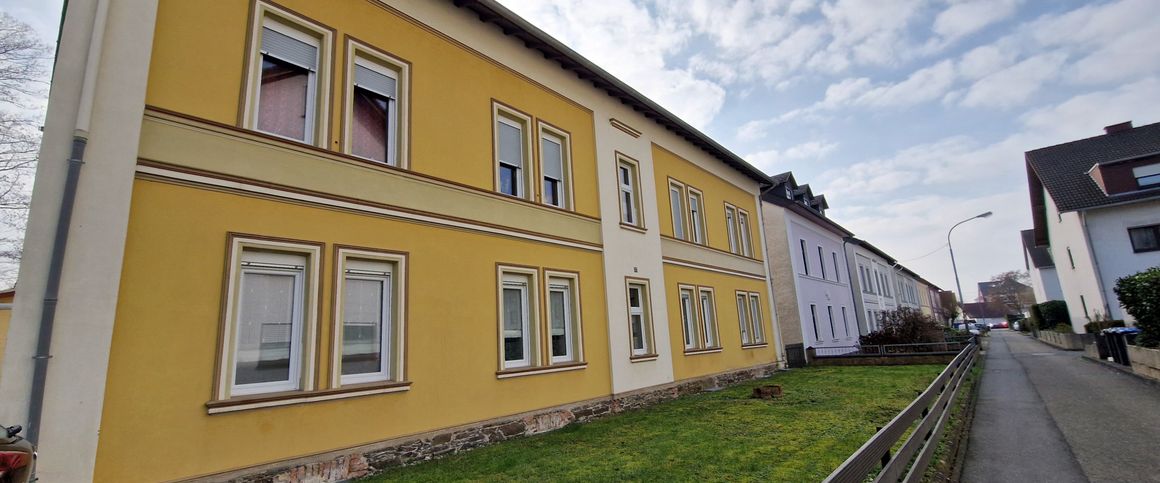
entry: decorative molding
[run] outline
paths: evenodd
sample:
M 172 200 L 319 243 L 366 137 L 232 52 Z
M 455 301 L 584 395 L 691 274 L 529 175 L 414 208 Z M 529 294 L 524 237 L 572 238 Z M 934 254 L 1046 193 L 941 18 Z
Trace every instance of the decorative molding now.
M 615 128 L 622 131 L 630 136 L 634 138 L 639 138 L 642 134 L 642 132 L 615 118 L 610 118 L 609 121 L 610 125 Z

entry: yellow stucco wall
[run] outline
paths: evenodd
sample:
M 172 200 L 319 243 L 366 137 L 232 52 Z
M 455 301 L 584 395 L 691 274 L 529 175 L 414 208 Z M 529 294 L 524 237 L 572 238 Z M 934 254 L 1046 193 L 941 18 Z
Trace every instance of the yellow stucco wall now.
M 113 337 L 96 470 L 97 481 L 157 481 L 206 474 L 368 443 L 410 434 L 608 395 L 611 390 L 602 267 L 600 253 L 245 196 L 140 179 L 135 183 L 115 327 Z M 413 383 L 411 391 L 210 415 L 205 406 L 213 391 L 227 231 L 325 242 L 320 299 L 320 373 L 325 374 L 332 320 L 333 244 L 343 244 L 408 252 L 407 374 Z M 579 271 L 586 369 L 497 380 L 496 266 L 497 262 Z
M 703 192 L 705 208 L 705 227 L 709 247 L 725 251 L 729 251 L 728 232 L 726 225 L 725 202 L 746 211 L 749 215 L 749 235 L 752 247 L 753 258 L 762 259 L 757 217 L 761 214 L 756 210 L 755 193 L 748 192 L 653 143 L 652 150 L 657 198 L 660 216 L 660 227 L 662 235 L 674 237 L 674 233 L 669 194 L 669 185 L 670 179 L 680 182 Z M 721 164 L 721 169 L 732 169 Z
M 492 143 L 492 103 L 494 99 L 567 131 L 571 135 L 575 208 L 578 213 L 599 217 L 596 181 L 594 125 L 591 111 L 406 18 L 373 1 L 320 2 L 307 0 L 286 0 L 275 3 L 336 31 L 333 36 L 334 59 L 329 111 L 329 149 L 340 150 L 343 110 L 346 36 L 350 37 L 411 63 L 410 164 L 411 170 L 487 190 L 494 189 Z M 162 0 L 159 7 L 146 104 L 225 124 L 237 126 L 246 60 L 248 21 L 252 0 L 217 0 L 208 3 L 179 0 Z
M 671 265 L 665 265 L 664 270 L 669 332 L 669 341 L 673 357 L 674 379 L 680 380 L 775 362 L 776 357 L 773 336 L 770 307 L 764 281 Z M 685 354 L 681 316 L 679 290 L 679 284 L 713 288 L 715 296 L 717 324 L 722 351 L 714 353 Z M 742 349 L 739 318 L 735 297 L 736 290 L 759 293 L 762 304 L 763 325 L 767 346 Z

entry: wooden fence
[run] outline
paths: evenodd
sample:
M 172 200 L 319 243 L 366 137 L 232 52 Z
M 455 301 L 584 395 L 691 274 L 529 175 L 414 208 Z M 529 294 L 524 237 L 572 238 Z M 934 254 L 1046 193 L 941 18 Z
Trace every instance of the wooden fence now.
M 937 446 L 950 415 L 952 404 L 963 379 L 976 361 L 978 350 L 977 344 L 971 343 L 961 350 L 955 358 L 927 389 L 865 443 L 832 473 L 826 478 L 825 482 L 851 483 L 864 482 L 874 469 L 882 468 L 874 482 L 912 482 L 921 480 Z M 891 450 L 917 420 L 918 425 L 894 455 Z

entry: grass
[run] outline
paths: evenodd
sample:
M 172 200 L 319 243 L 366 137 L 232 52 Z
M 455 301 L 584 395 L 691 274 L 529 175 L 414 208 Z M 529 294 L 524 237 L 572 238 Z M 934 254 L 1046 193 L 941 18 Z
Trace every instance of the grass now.
M 800 369 L 712 393 L 704 393 L 579 425 L 572 425 L 551 433 L 511 441 L 409 467 L 390 469 L 368 481 L 581 481 L 732 480 L 818 481 L 824 478 L 912 400 L 938 375 L 943 365 L 879 367 L 824 367 Z M 754 386 L 773 383 L 782 385 L 785 395 L 772 401 L 748 398 Z
M 965 411 L 970 403 L 970 398 L 982 372 L 983 356 L 980 352 L 978 360 L 963 380 L 952 404 L 951 413 L 941 438 L 924 475 L 923 481 L 932 482 L 953 481 L 951 474 L 955 470 L 954 465 L 963 463 L 955 459 L 964 457 L 963 449 L 958 446 L 966 443 L 964 431 L 970 430 L 962 425 L 967 424 Z

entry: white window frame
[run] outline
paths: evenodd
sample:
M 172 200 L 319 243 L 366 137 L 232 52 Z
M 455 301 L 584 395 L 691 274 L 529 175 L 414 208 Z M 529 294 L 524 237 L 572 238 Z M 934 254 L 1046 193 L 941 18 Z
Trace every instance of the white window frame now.
M 216 394 L 216 400 L 226 400 L 234 397 L 288 391 L 309 391 L 313 389 L 315 365 L 315 341 L 317 337 L 317 301 L 319 294 L 319 265 L 321 246 L 295 241 L 284 241 L 253 238 L 242 235 L 230 234 L 225 308 L 221 322 L 221 337 Z M 239 312 L 241 305 L 241 281 L 243 273 L 251 272 L 260 273 L 265 270 L 287 273 L 286 263 L 278 263 L 279 258 L 289 259 L 291 257 L 305 257 L 305 262 L 295 280 L 295 292 L 300 296 L 292 323 L 292 339 L 299 342 L 297 349 L 291 345 L 290 372 L 286 381 L 240 385 L 234 383 L 236 371 L 236 346 Z
M 826 305 L 827 310 L 828 320 L 830 325 L 831 331 L 831 338 L 836 341 L 838 338 L 836 334 L 836 326 L 834 321 L 833 310 L 833 305 Z
M 705 209 L 703 193 L 695 188 L 688 186 L 688 209 L 689 213 L 691 241 L 698 244 L 704 245 L 708 244 L 705 230 L 704 209 Z M 697 200 L 698 209 L 694 210 L 693 203 L 694 198 Z
M 752 338 L 754 344 L 761 344 L 766 343 L 763 313 L 761 309 L 760 295 L 751 291 L 748 295 L 750 312 L 749 317 L 752 328 Z
M 751 325 L 749 321 L 748 306 L 748 298 L 746 293 L 742 292 L 735 292 L 735 300 L 738 310 L 738 318 L 742 345 L 749 345 L 754 343 L 753 335 L 750 330 Z
M 809 304 L 810 307 L 811 317 L 816 342 L 821 342 L 820 334 L 820 330 L 818 325 L 817 304 Z
M 748 257 L 752 256 L 751 230 L 749 220 L 749 213 L 743 209 L 735 208 L 737 213 L 737 229 L 739 233 L 738 238 L 740 242 L 741 255 Z
M 537 269 L 500 265 L 497 269 L 498 288 L 497 294 L 498 358 L 500 370 L 522 369 L 538 366 L 540 349 L 539 336 L 540 319 L 539 300 L 539 273 Z M 523 359 L 507 361 L 505 351 L 505 323 L 504 289 L 516 289 L 520 291 L 523 304 L 521 312 L 522 317 L 521 328 L 523 335 Z
M 737 209 L 727 203 L 725 205 L 726 226 L 728 233 L 728 238 L 729 252 L 735 254 L 739 254 L 739 241 L 737 238 Z
M 822 280 L 827 280 L 827 273 L 825 268 L 824 251 L 822 246 L 818 245 L 817 249 L 819 256 L 819 263 L 821 271 L 820 273 Z
M 580 294 L 579 275 L 576 273 L 551 270 L 544 270 L 544 277 L 546 285 L 545 312 L 545 331 L 548 346 L 546 352 L 549 358 L 549 364 L 579 363 L 584 361 L 583 340 L 582 309 L 580 302 Z M 552 310 L 550 297 L 553 291 L 563 291 L 565 295 L 565 333 L 567 354 L 563 356 L 555 356 L 552 352 L 551 330 Z
M 800 250 L 801 252 L 804 272 L 802 273 L 805 275 L 810 275 L 808 250 L 806 246 L 806 241 L 803 239 L 799 239 Z
M 332 380 L 337 382 L 339 386 L 376 382 L 402 382 L 405 378 L 405 346 L 404 339 L 406 331 L 406 284 L 407 256 L 403 253 L 339 247 L 336 256 L 335 290 L 333 307 L 334 313 L 332 331 Z M 358 278 L 385 280 L 390 284 L 384 287 L 387 292 L 384 307 L 384 326 L 379 330 L 384 353 L 381 357 L 383 366 L 378 373 L 342 375 L 342 369 L 345 289 L 348 275 L 353 275 Z M 369 264 L 382 265 L 377 274 L 375 269 L 351 268 L 352 262 L 358 265 Z
M 250 36 L 251 42 L 246 77 L 246 101 L 242 117 L 242 127 L 282 139 L 326 148 L 328 142 L 330 93 L 330 67 L 333 56 L 333 31 L 287 11 L 263 2 L 257 2 Z M 267 28 L 315 47 L 318 53 L 317 68 L 308 75 L 308 79 L 304 139 L 300 140 L 259 130 L 257 126 L 259 109 L 261 78 L 263 28 Z
M 625 225 L 643 229 L 645 227 L 643 218 L 640 188 L 641 189 L 639 162 L 622 155 L 617 158 L 617 167 L 618 203 L 620 207 L 620 222 Z M 629 183 L 624 183 L 621 170 L 627 171 Z M 629 201 L 624 200 L 627 193 Z
M 701 319 L 701 329 L 703 330 L 702 347 L 706 349 L 718 348 L 721 346 L 717 326 L 717 308 L 715 298 L 715 291 L 709 287 L 698 287 L 697 293 L 698 295 L 698 313 Z M 709 307 L 705 306 L 708 301 Z
M 679 312 L 681 317 L 684 336 L 684 347 L 686 351 L 697 349 L 701 344 L 698 327 L 697 306 L 695 300 L 696 287 L 687 285 L 678 285 L 678 290 Z
M 841 276 L 840 278 L 841 271 L 836 252 L 832 251 L 831 253 L 834 264 L 835 282 L 841 283 Z
M 537 120 L 538 139 L 540 144 L 539 155 L 539 167 L 541 175 L 537 187 L 542 202 L 547 205 L 567 210 L 572 210 L 574 206 L 574 199 L 572 177 L 571 137 L 569 133 L 540 120 Z M 545 140 L 560 144 L 561 148 L 561 174 L 564 178 L 559 180 L 559 204 L 554 204 L 547 202 L 543 194 L 543 181 L 549 177 L 545 174 L 544 165 L 545 161 L 542 146 Z
M 493 120 L 492 127 L 493 131 L 494 187 L 495 192 L 516 198 L 534 201 L 535 193 L 539 192 L 532 183 L 534 171 L 532 164 L 534 149 L 532 142 L 532 134 L 533 118 L 528 115 L 494 101 L 492 105 Z M 519 129 L 521 137 L 521 165 L 517 167 L 516 180 L 516 194 L 514 195 L 501 191 L 501 165 L 513 166 L 501 160 L 500 132 L 499 127 L 500 123 Z
M 847 308 L 846 306 L 841 306 L 841 312 L 843 320 L 844 333 L 847 338 L 850 337 L 849 325 L 848 321 Z
M 655 355 L 652 326 L 650 285 L 647 280 L 631 278 L 626 278 L 626 305 L 628 313 L 628 323 L 630 350 L 633 357 L 646 357 Z M 641 336 L 642 348 L 636 348 L 632 330 L 633 316 L 639 316 L 641 323 Z M 638 300 L 641 303 L 641 307 L 632 307 L 630 293 L 635 289 L 639 291 Z
M 358 65 L 394 79 L 396 83 L 396 95 L 390 105 L 389 124 L 393 121 L 388 138 L 386 165 L 409 169 L 410 90 L 410 63 L 352 39 L 348 38 L 346 48 L 348 62 L 346 75 L 347 83 L 346 102 L 344 116 L 346 126 L 344 138 L 344 152 L 353 156 L 358 156 L 353 153 L 353 110 L 355 90 L 355 66 Z M 385 93 L 377 93 L 388 97 Z
M 686 196 L 685 185 L 677 181 L 670 179 L 668 186 L 668 193 L 670 208 L 670 216 L 672 223 L 673 237 L 682 240 L 689 240 L 689 235 L 686 217 Z

